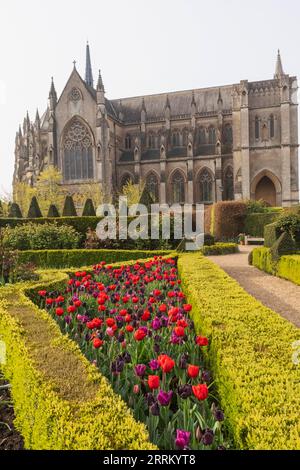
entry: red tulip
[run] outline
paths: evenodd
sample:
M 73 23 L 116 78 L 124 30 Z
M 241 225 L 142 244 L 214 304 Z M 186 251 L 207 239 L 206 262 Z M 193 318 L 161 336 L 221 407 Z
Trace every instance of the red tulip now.
M 194 395 L 197 399 L 201 401 L 206 399 L 208 396 L 208 388 L 206 384 L 199 384 L 191 387 Z
M 76 309 L 77 308 L 73 305 L 71 305 L 67 307 L 67 312 L 70 313 L 74 313 Z
M 148 385 L 151 390 L 156 389 L 158 389 L 160 385 L 160 380 L 159 376 L 153 375 L 149 375 L 148 378 Z
M 171 371 L 175 365 L 175 363 L 172 358 L 165 354 L 158 356 L 158 362 L 163 372 L 167 373 Z
M 146 334 L 143 329 L 140 329 L 136 330 L 134 334 L 134 338 L 138 341 L 140 341 L 144 339 L 146 335 Z
M 148 321 L 150 319 L 151 315 L 149 311 L 149 310 L 146 309 L 143 314 L 141 318 L 144 321 Z
M 195 365 L 189 365 L 187 371 L 189 377 L 191 378 L 195 378 L 197 377 L 199 373 L 200 367 Z
M 56 315 L 58 316 L 62 316 L 64 313 L 64 309 L 60 307 L 56 308 Z
M 103 345 L 103 341 L 98 338 L 96 338 L 93 340 L 93 344 L 94 348 L 98 349 L 99 348 Z
M 176 326 L 174 329 L 174 331 L 176 335 L 176 336 L 181 337 L 183 337 L 185 334 L 185 329 L 181 326 Z
M 40 290 L 39 292 L 38 290 L 38 295 L 40 295 L 42 297 L 46 296 L 47 292 L 46 290 Z
M 115 324 L 115 320 L 112 318 L 107 318 L 106 321 L 106 325 L 109 327 L 113 327 Z
M 208 338 L 206 337 L 201 336 L 197 336 L 196 341 L 197 345 L 202 346 L 207 346 L 208 344 Z
M 185 312 L 190 312 L 192 309 L 192 305 L 190 304 L 185 304 L 184 303 L 183 308 Z
M 132 332 L 134 329 L 132 325 L 126 325 L 125 329 L 126 329 L 127 332 Z

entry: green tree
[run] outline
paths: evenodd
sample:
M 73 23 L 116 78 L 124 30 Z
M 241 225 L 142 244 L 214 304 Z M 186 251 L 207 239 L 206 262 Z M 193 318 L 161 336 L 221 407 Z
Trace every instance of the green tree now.
M 68 217 L 77 216 L 77 214 L 76 210 L 72 196 L 68 195 L 67 195 L 65 199 L 65 201 L 62 214 L 63 216 Z
M 42 216 L 42 214 L 37 200 L 36 196 L 33 196 L 29 208 L 27 217 L 30 218 L 41 218 Z
M 96 216 L 96 214 L 92 199 L 88 198 L 85 203 L 84 208 L 82 214 L 82 216 Z
M 60 217 L 59 211 L 58 210 L 55 204 L 51 204 L 48 211 L 47 217 L 51 217 L 49 218 L 56 217 Z
M 23 216 L 20 208 L 18 204 L 14 202 L 14 203 L 11 204 L 9 208 L 8 217 L 13 218 L 22 218 Z

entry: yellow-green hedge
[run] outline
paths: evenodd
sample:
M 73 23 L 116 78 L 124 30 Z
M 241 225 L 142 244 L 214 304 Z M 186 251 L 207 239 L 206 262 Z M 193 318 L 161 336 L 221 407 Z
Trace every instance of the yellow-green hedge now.
M 218 242 L 212 245 L 204 245 L 200 250 L 201 253 L 206 256 L 223 255 L 237 253 L 239 250 L 238 245 L 234 243 L 228 243 Z
M 66 336 L 62 335 L 57 324 L 46 312 L 41 310 L 28 299 L 23 292 L 31 286 L 26 284 L 0 288 L 0 339 L 6 343 L 7 353 L 7 362 L 2 367 L 5 375 L 12 385 L 12 394 L 16 416 L 15 426 L 23 435 L 26 449 L 95 449 L 156 449 L 149 441 L 147 432 L 144 425 L 135 421 L 129 409 L 119 396 L 114 393 L 109 383 L 82 354 L 78 346 Z M 57 286 L 68 278 L 65 273 L 54 272 L 44 276 L 41 283 L 35 285 L 36 290 L 47 285 Z
M 252 253 L 252 265 L 266 272 L 288 280 L 300 286 L 300 254 L 289 255 L 285 255 L 280 258 L 276 263 L 272 261 L 271 252 L 269 248 L 264 247 L 260 248 L 255 248 Z
M 187 299 L 193 306 L 192 315 L 197 329 L 210 337 L 209 358 L 219 394 L 236 446 L 242 449 L 300 449 L 300 366 L 292 363 L 292 343 L 300 338 L 300 330 L 246 293 L 238 283 L 227 275 L 224 271 L 206 258 L 198 254 L 183 254 L 178 259 L 180 273 Z

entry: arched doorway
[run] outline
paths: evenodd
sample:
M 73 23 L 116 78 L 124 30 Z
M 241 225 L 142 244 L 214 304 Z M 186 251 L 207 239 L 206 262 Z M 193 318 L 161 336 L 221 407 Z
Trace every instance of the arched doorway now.
M 259 181 L 256 186 L 255 193 L 255 200 L 262 200 L 266 202 L 268 206 L 276 206 L 276 189 L 274 184 L 272 180 L 267 176 L 263 176 Z

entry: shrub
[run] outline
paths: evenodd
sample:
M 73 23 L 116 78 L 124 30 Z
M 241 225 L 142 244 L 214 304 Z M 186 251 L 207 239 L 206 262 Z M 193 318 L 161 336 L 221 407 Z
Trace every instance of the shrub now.
M 56 206 L 57 205 L 51 204 L 48 211 L 47 217 L 50 218 L 60 217 L 59 211 L 58 210 Z
M 14 228 L 8 228 L 4 229 L 4 245 L 11 249 L 24 250 L 57 249 L 77 248 L 79 246 L 80 236 L 71 226 L 59 226 L 55 224 L 33 224 L 31 223 L 18 226 Z
M 203 254 L 203 255 L 207 256 L 222 255 L 231 254 L 235 253 L 239 251 L 238 246 L 237 244 L 233 243 L 220 243 L 222 242 L 211 245 L 207 245 L 209 246 L 204 245 L 200 250 Z
M 234 201 L 226 201 L 222 202 L 215 203 L 214 209 L 213 234 L 217 240 L 230 239 L 238 236 L 238 234 L 243 232 L 246 214 L 246 205 L 244 202 Z
M 294 365 L 291 358 L 293 341 L 299 340 L 299 329 L 262 304 L 250 295 L 233 279 L 217 266 L 201 255 L 188 253 L 179 256 L 178 263 L 182 283 L 188 302 L 193 305 L 192 316 L 197 331 L 202 331 L 211 339 L 208 355 L 216 385 L 229 427 L 233 434 L 234 443 L 237 448 L 246 449 L 291 450 L 300 449 L 299 430 L 299 413 L 300 405 L 299 382 L 299 367 Z
M 10 205 L 9 210 L 8 217 L 11 218 L 22 218 L 22 213 L 20 208 L 18 204 L 14 202 Z
M 205 246 L 209 246 L 214 245 L 215 241 L 215 240 L 214 236 L 208 233 L 205 233 L 204 236 L 204 244 Z
M 300 254 L 298 254 L 287 256 L 282 256 L 279 261 L 277 267 L 277 274 L 278 276 L 288 280 L 300 286 Z
M 283 232 L 280 236 L 279 238 L 270 249 L 271 256 L 273 261 L 278 261 L 281 256 L 285 254 L 290 254 L 296 251 L 296 245 L 290 234 L 286 232 Z
M 91 266 L 97 263 L 101 260 L 105 259 L 107 263 L 124 262 L 124 261 L 149 258 L 151 256 L 162 256 L 172 253 L 166 250 L 162 251 L 157 250 L 153 251 L 143 250 L 111 250 L 101 249 L 97 250 L 93 249 L 86 250 L 75 249 L 73 250 L 37 250 L 23 251 L 19 252 L 19 262 L 25 263 L 30 262 L 41 268 L 59 268 L 72 267 Z
M 77 215 L 77 214 L 72 196 L 68 195 L 67 195 L 65 199 L 62 215 L 65 217 L 76 217 Z
M 280 235 L 280 231 L 277 227 L 276 223 L 271 223 L 273 224 L 269 224 L 264 227 L 264 246 L 270 248 L 271 248 L 279 237 Z
M 252 262 L 251 264 L 259 269 L 264 271 L 270 274 L 274 274 L 276 270 L 276 264 L 272 259 L 270 248 L 264 247 L 260 247 L 258 248 L 254 248 L 251 253 L 252 253 Z
M 286 213 L 288 214 L 284 214 L 276 221 L 275 225 L 277 229 L 281 232 L 285 232 L 289 234 L 291 238 L 295 241 L 295 242 L 300 248 L 300 214 L 294 213 Z
M 41 218 L 42 216 L 42 214 L 38 204 L 37 198 L 34 196 L 33 195 L 29 208 L 27 218 Z
M 96 216 L 96 214 L 94 206 L 92 199 L 90 199 L 90 198 L 86 200 L 82 214 L 82 216 Z
M 244 230 L 246 234 L 256 237 L 264 237 L 264 230 L 265 226 L 274 222 L 278 217 L 278 213 L 272 212 L 266 212 L 264 213 L 257 213 L 247 214 L 245 221 L 245 226 Z
M 247 200 L 246 202 L 247 210 L 247 214 L 260 213 L 264 213 L 269 212 L 269 208 L 264 200 L 257 200 L 259 201 L 253 200 Z

